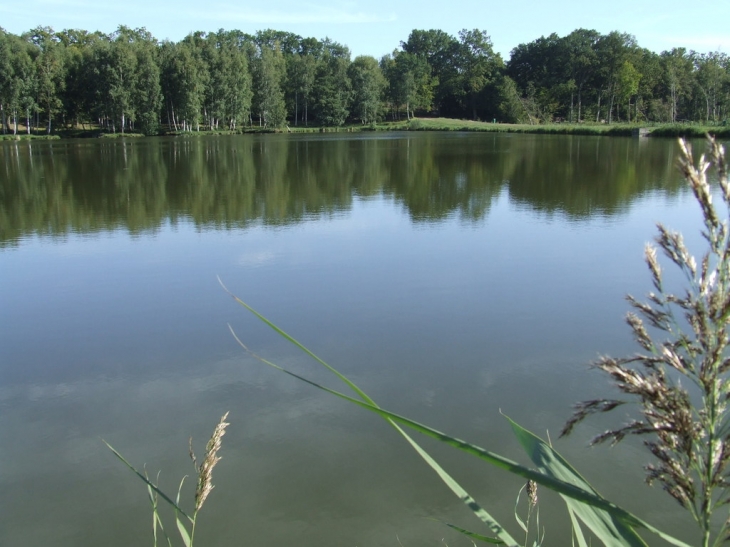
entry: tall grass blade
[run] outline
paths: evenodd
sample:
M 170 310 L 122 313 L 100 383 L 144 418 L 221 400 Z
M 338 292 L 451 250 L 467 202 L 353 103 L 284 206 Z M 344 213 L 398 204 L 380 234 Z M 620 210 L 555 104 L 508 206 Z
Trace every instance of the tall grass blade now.
M 567 509 L 571 520 L 572 529 L 573 537 L 578 544 L 578 547 L 588 547 L 587 543 L 583 534 L 581 526 L 572 508 L 568 505 Z
M 392 424 L 421 457 L 436 473 L 441 479 L 452 491 L 499 539 L 493 540 L 501 544 L 516 545 L 515 541 L 507 531 L 483 508 L 474 499 L 466 490 L 461 487 L 459 483 L 448 474 L 434 459 L 403 430 L 397 424 Z
M 442 442 L 516 475 L 532 480 L 554 491 L 589 505 L 606 511 L 619 519 L 628 526 L 642 527 L 658 535 L 666 541 L 678 547 L 690 547 L 689 545 L 660 531 L 624 509 L 590 491 L 550 475 L 523 466 L 507 458 L 424 425 L 399 415 L 321 385 L 256 355 L 261 362 L 314 387 L 347 401 Z M 513 540 L 505 543 L 515 546 L 516 542 Z
M 474 540 L 480 541 L 492 544 L 500 545 L 504 545 L 504 542 L 498 539 L 492 538 L 476 533 L 470 531 L 447 522 L 439 521 L 445 525 Z
M 173 547 L 171 541 L 165 530 L 157 508 L 158 508 L 158 496 L 154 490 L 147 484 L 148 496 L 152 506 L 153 518 L 153 533 L 154 547 L 157 547 L 158 539 L 158 526 L 167 541 L 169 547 Z M 149 479 L 149 478 L 145 469 L 145 477 Z M 159 484 L 159 472 L 157 478 L 157 484 Z
M 157 505 L 157 500 L 156 496 L 151 488 L 147 485 L 149 499 L 151 503 L 152 507 L 153 525 L 153 547 L 157 547 L 157 528 L 158 524 Z
M 176 508 L 175 514 L 175 518 L 177 527 L 185 547 L 191 547 L 192 541 L 189 533 L 180 519 L 178 512 Z M 176 499 L 176 503 L 175 507 L 179 507 L 180 494 L 186 477 L 185 475 L 181 480 L 178 490 Z M 194 518 L 193 521 L 193 529 L 195 525 Z
M 541 547 L 544 541 L 545 535 L 545 531 L 543 527 L 542 534 L 541 536 L 540 531 L 540 510 L 537 506 L 536 515 L 536 534 L 537 538 L 534 543 L 537 547 Z
M 185 546 L 186 547 L 191 547 L 191 541 L 190 536 L 187 530 L 177 514 L 176 515 L 176 523 L 181 537 Z
M 513 430 L 528 454 L 535 464 L 547 473 L 563 481 L 574 484 L 586 492 L 593 494 L 605 501 L 585 479 L 559 454 L 547 443 L 506 416 L 512 426 Z M 680 547 L 688 547 L 687 544 L 665 533 L 639 518 L 623 510 L 616 512 L 597 505 L 593 505 L 598 511 L 605 509 L 609 514 L 619 518 L 618 522 L 614 517 L 610 522 L 615 524 L 620 532 L 627 526 L 643 528 L 655 534 L 671 544 Z M 587 526 L 591 526 L 584 516 L 586 505 L 571 506 L 576 514 Z M 586 515 L 592 523 L 600 522 L 609 523 L 604 516 Z M 635 545 L 647 545 L 634 531 L 630 531 L 642 542 Z M 616 545 L 623 546 L 628 543 L 617 543 Z M 620 536 L 623 541 L 624 536 Z
M 170 498 L 146 477 L 135 468 L 115 449 L 102 438 L 102 441 L 113 453 L 120 460 L 145 483 L 151 488 L 171 506 L 178 512 L 185 516 L 192 524 L 193 519 L 182 510 L 177 503 Z
M 334 374 L 359 396 L 374 406 L 375 402 L 353 382 L 310 350 L 305 346 L 265 317 L 249 305 L 228 290 L 219 277 L 218 280 L 223 289 L 239 304 L 245 308 L 277 333 L 311 357 Z M 236 337 L 237 341 L 248 351 L 248 348 Z
M 509 422 L 516 437 L 529 457 L 542 472 L 565 482 L 572 484 L 590 494 L 601 497 L 593 487 L 561 456 L 544 441 L 509 418 L 505 416 Z M 627 525 L 623 520 L 603 510 L 579 502 L 566 496 L 562 496 L 570 511 L 576 515 L 607 547 L 646 547 L 646 543 L 631 526 Z
M 462 502 L 503 542 L 510 545 L 517 544 L 511 536 L 486 510 L 479 505 L 473 497 L 400 427 L 387 417 L 383 416 L 389 423 L 412 447 Z M 225 291 L 237 302 L 253 314 L 276 332 L 306 353 L 334 374 L 364 401 L 374 408 L 379 408 L 377 404 L 363 391 L 354 383 L 299 342 L 228 290 L 218 277 L 219 282 Z M 239 344 L 247 351 L 266 364 L 283 371 L 280 367 L 251 352 L 236 335 L 229 325 L 232 334 Z
M 528 532 L 527 523 L 524 522 L 519 515 L 519 503 L 522 492 L 525 488 L 524 484 L 520 489 L 516 498 L 514 512 L 514 516 L 518 524 L 523 531 L 527 533 Z

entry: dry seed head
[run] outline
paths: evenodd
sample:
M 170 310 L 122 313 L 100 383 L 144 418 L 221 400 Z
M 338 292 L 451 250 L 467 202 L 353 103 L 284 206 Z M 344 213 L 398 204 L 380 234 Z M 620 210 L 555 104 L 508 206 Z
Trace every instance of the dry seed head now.
M 206 451 L 202 463 L 198 468 L 196 463 L 196 469 L 198 472 L 198 483 L 195 495 L 195 511 L 200 510 L 209 494 L 214 487 L 212 480 L 212 473 L 213 469 L 220 459 L 217 454 L 221 447 L 221 440 L 229 423 L 225 422 L 229 413 L 227 411 L 221 418 L 206 446 Z M 194 462 L 196 461 L 191 448 L 191 456 Z
M 645 257 L 658 294 L 649 293 L 647 302 L 640 302 L 629 296 L 629 301 L 635 313 L 627 317 L 635 338 L 646 353 L 617 359 L 606 356 L 593 365 L 611 376 L 615 386 L 629 400 L 639 404 L 640 418 L 598 435 L 591 442 L 619 442 L 628 435 L 645 435 L 644 445 L 656 460 L 646 468 L 648 483 L 657 482 L 681 505 L 704 519 L 718 504 L 730 504 L 727 490 L 730 485 L 730 419 L 727 415 L 730 398 L 730 305 L 730 236 L 727 219 L 721 221 L 713 204 L 708 169 L 713 166 L 717 173 L 725 204 L 730 206 L 730 185 L 724 150 L 710 138 L 708 155 L 693 163 L 691 146 L 681 140 L 680 168 L 702 210 L 705 228 L 702 233 L 710 247 L 699 261 L 690 254 L 679 232 L 672 231 L 659 224 L 656 242 L 666 257 L 684 273 L 689 283 L 684 294 L 666 293 L 661 286 L 661 271 L 654 249 L 647 245 Z M 573 416 L 566 422 L 562 434 L 568 434 L 574 426 L 589 415 L 611 410 L 623 402 L 601 399 L 575 404 Z M 668 340 L 653 339 L 644 324 L 660 331 Z M 729 517 L 718 538 L 725 538 L 730 527 Z M 688 380 L 693 394 L 682 386 L 682 379 Z
M 534 508 L 538 504 L 537 488 L 537 484 L 535 481 L 529 480 L 526 485 L 526 490 L 530 506 Z
M 659 264 L 657 260 L 656 249 L 653 245 L 647 244 L 645 247 L 645 253 L 646 261 L 651 271 L 654 284 L 657 290 L 661 291 L 661 269 Z
M 692 190 L 698 202 L 702 209 L 706 224 L 715 229 L 721 224 L 712 203 L 712 199 L 710 191 L 710 186 L 707 180 L 706 173 L 710 165 L 703 154 L 695 168 L 693 162 L 691 145 L 682 139 L 680 139 L 680 143 L 681 155 L 679 163 L 680 169 L 685 178 L 690 184 Z

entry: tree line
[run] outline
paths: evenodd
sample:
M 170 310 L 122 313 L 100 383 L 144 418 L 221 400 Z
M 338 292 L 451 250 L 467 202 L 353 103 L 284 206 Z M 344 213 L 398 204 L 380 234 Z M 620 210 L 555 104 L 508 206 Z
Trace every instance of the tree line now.
M 240 31 L 194 32 L 179 42 L 158 41 L 146 30 L 121 26 L 112 34 L 40 27 L 18 36 L 0 29 L 0 121 L 3 133 L 18 133 L 18 127 L 51 133 L 56 127 L 98 127 L 105 131 L 156 134 L 162 131 L 237 130 L 247 127 L 277 128 L 286 125 L 340 126 L 347 122 L 370 124 L 386 119 L 409 119 L 416 114 L 500 121 L 510 123 L 585 122 L 724 122 L 730 111 L 730 57 L 720 52 L 702 53 L 676 48 L 658 54 L 638 46 L 633 36 L 616 31 L 603 35 L 594 30 L 578 29 L 563 37 L 553 34 L 513 48 L 507 63 L 495 52 L 487 32 L 480 30 L 461 30 L 456 37 L 440 30 L 413 30 L 399 48 L 379 60 L 367 55 L 352 59 L 348 47 L 328 39 L 305 38 L 289 32 L 266 30 L 251 35 Z

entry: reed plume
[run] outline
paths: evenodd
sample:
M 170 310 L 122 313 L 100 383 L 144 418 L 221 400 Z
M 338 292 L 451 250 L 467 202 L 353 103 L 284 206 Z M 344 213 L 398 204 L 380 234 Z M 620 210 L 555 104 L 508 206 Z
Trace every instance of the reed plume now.
M 537 505 L 538 501 L 537 488 L 537 483 L 531 480 L 526 483 L 526 491 L 528 498 L 529 505 L 533 508 Z
M 202 507 L 208 496 L 214 487 L 212 480 L 212 472 L 214 468 L 221 459 L 218 455 L 221 445 L 221 439 L 225 434 L 225 430 L 229 423 L 225 422 L 229 412 L 226 412 L 221 418 L 206 446 L 206 451 L 203 459 L 202 464 L 198 465 L 195 455 L 192 449 L 192 436 L 190 439 L 190 456 L 192 460 L 198 476 L 197 486 L 195 494 L 195 512 L 197 513 Z
M 708 154 L 701 157 L 695 167 L 690 143 L 680 140 L 681 157 L 679 167 L 701 209 L 704 221 L 703 236 L 709 246 L 699 262 L 688 251 L 681 234 L 658 224 L 656 243 L 667 259 L 681 271 L 687 287 L 679 294 L 666 289 L 655 245 L 646 245 L 645 256 L 654 288 L 643 303 L 628 295 L 628 300 L 634 311 L 627 315 L 627 321 L 642 352 L 623 358 L 602 357 L 593 366 L 611 376 L 614 386 L 628 398 L 591 400 L 575 404 L 575 411 L 564 427 L 562 435 L 568 435 L 577 424 L 592 414 L 610 411 L 629 402 L 638 404 L 639 417 L 617 428 L 607 430 L 592 439 L 591 444 L 609 441 L 614 444 L 631 435 L 641 435 L 655 461 L 645 467 L 647 483 L 659 482 L 666 492 L 691 513 L 702 531 L 702 546 L 708 546 L 712 535 L 717 543 L 727 538 L 730 519 L 713 532 L 711 522 L 713 511 L 730 503 L 727 489 L 730 485 L 730 415 L 727 411 L 730 398 L 730 355 L 730 232 L 727 219 L 730 208 L 730 188 L 724 148 L 712 138 L 708 138 Z M 708 174 L 714 166 L 725 211 L 721 216 L 716 209 Z

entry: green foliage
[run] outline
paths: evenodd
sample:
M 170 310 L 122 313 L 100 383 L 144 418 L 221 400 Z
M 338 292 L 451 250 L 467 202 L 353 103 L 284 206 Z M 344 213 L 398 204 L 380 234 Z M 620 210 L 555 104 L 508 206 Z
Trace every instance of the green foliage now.
M 281 128 L 287 123 L 339 127 L 349 121 L 369 125 L 388 111 L 393 120 L 431 113 L 447 117 L 536 123 L 596 121 L 675 122 L 690 120 L 719 123 L 730 115 L 730 59 L 721 52 L 697 53 L 678 48 L 658 54 L 639 48 L 632 36 L 616 31 L 603 35 L 594 30 L 578 29 L 563 38 L 554 33 L 514 48 L 506 65 L 495 51 L 486 31 L 466 28 L 454 36 L 440 30 L 413 30 L 396 51 L 380 60 L 379 72 L 371 61 L 351 61 L 349 48 L 328 39 L 304 38 L 293 33 L 268 29 L 249 35 L 240 31 L 194 32 L 178 43 L 158 42 L 148 31 L 121 26 L 113 34 L 39 27 L 17 37 L 0 29 L 0 124 L 5 132 L 17 132 L 19 123 L 30 129 L 52 131 L 54 120 L 62 119 L 66 126 L 93 124 L 104 131 L 156 133 L 165 128 L 170 131 L 237 130 L 257 119 L 261 128 Z
M 388 81 L 387 97 L 390 103 L 390 108 L 396 118 L 400 114 L 401 108 L 405 108 L 406 119 L 410 119 L 416 110 L 429 111 L 433 108 L 434 92 L 437 82 L 431 73 L 431 69 L 424 57 L 414 55 L 407 52 L 399 52 L 395 51 L 392 57 L 387 56 L 381 60 L 381 67 Z
M 381 106 L 381 97 L 386 85 L 386 81 L 376 59 L 368 56 L 360 56 L 355 59 L 348 69 L 348 75 L 353 87 L 352 111 L 362 124 L 369 124 L 377 122 L 380 116 Z
M 32 115 L 37 109 L 36 101 L 38 84 L 38 75 L 34 65 L 34 58 L 38 54 L 36 48 L 26 40 L 0 30 L 0 64 L 0 99 L 4 121 L 3 132 L 7 132 L 12 123 L 12 134 L 17 134 L 19 121 L 25 121 L 28 133 L 30 133 L 30 120 Z
M 326 43 L 325 48 L 325 53 L 318 63 L 313 88 L 315 114 L 319 123 L 325 126 L 342 126 L 348 118 L 352 92 L 352 85 L 348 75 L 349 57 L 349 50 L 337 44 Z
M 521 99 L 515 82 L 508 76 L 503 76 L 498 86 L 499 100 L 499 121 L 509 123 L 526 123 L 530 121 L 530 116 Z
M 692 59 L 696 73 L 696 86 L 699 91 L 699 98 L 696 102 L 699 116 L 707 122 L 719 122 L 720 113 L 723 109 L 723 97 L 727 97 L 730 86 L 730 59 L 726 54 L 718 52 L 704 54 L 695 54 Z
M 467 111 L 471 111 L 472 119 L 476 121 L 478 109 L 484 113 L 485 105 L 478 103 L 479 98 L 493 83 L 503 67 L 501 57 L 493 51 L 491 40 L 486 32 L 477 29 L 471 30 L 465 29 L 459 32 L 459 43 L 457 61 L 457 69 L 459 76 L 459 94 L 464 97 Z
M 132 96 L 132 100 L 135 107 L 136 117 L 139 123 L 139 129 L 146 135 L 153 135 L 159 133 L 159 116 L 162 100 L 160 81 L 160 71 L 154 56 L 154 50 L 147 48 L 140 48 L 137 52 L 137 64 L 136 77 L 137 83 Z
M 175 129 L 188 130 L 199 129 L 205 96 L 205 91 L 209 75 L 199 48 L 202 38 L 190 35 L 180 44 L 165 44 L 162 55 L 162 80 L 161 84 L 165 100 L 168 119 L 168 124 Z
M 684 108 L 685 99 L 691 91 L 692 69 L 692 63 L 684 48 L 674 48 L 670 51 L 666 51 L 661 54 L 661 58 L 663 67 L 663 91 L 665 100 L 668 102 L 669 113 L 668 122 L 675 123 L 680 119 L 681 113 Z
M 630 101 L 638 92 L 641 75 L 631 62 L 626 59 L 619 70 L 617 77 L 617 86 L 619 97 L 623 104 L 627 104 L 627 116 L 629 123 L 631 120 Z
M 282 83 L 285 75 L 285 64 L 282 52 L 278 46 L 273 47 L 263 46 L 259 54 L 254 61 L 254 109 L 258 115 L 260 121 L 259 126 L 279 128 L 284 124 L 286 117 L 284 94 Z
M 308 51 L 305 53 L 301 53 L 294 55 L 289 58 L 288 80 L 293 104 L 294 125 L 298 125 L 299 120 L 303 121 L 305 125 L 308 125 L 309 117 L 309 109 L 311 102 L 314 86 L 318 61 L 312 53 Z
M 245 124 L 250 115 L 253 95 L 252 79 L 248 64 L 248 58 L 245 51 L 239 46 L 235 35 L 222 31 L 208 36 L 205 45 L 206 60 L 210 76 L 205 92 L 206 102 L 205 110 L 208 115 L 208 125 L 211 130 L 217 130 L 221 121 L 228 130 L 233 131 Z
M 51 133 L 53 116 L 58 113 L 61 107 L 61 102 L 59 96 L 63 86 L 63 50 L 50 29 L 43 29 L 39 27 L 32 32 L 31 39 L 39 48 L 41 52 L 34 58 L 37 82 L 37 98 L 39 105 L 44 108 L 47 118 L 47 133 Z

